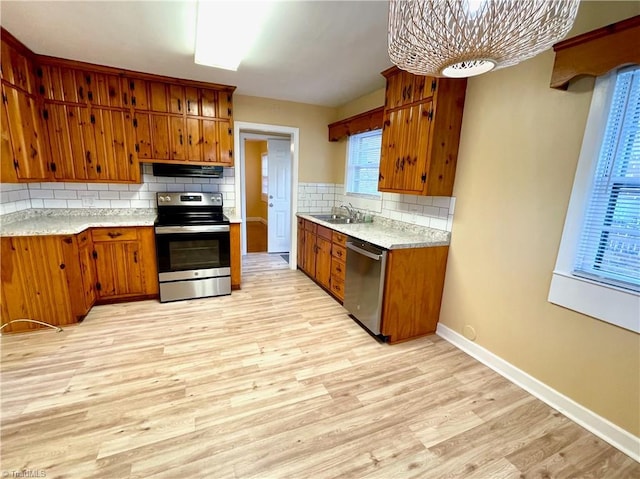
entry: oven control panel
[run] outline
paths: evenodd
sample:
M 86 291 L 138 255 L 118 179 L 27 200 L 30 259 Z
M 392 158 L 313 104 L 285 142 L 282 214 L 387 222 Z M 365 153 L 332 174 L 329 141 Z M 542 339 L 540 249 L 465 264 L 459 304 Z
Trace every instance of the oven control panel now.
M 216 206 L 223 207 L 223 200 L 222 193 L 187 192 L 157 192 L 157 206 Z

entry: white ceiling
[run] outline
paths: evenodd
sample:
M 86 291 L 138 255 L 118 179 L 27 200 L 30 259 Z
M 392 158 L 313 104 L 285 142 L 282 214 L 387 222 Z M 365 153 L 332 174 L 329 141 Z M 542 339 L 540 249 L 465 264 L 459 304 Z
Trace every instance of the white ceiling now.
M 235 72 L 200 66 L 193 62 L 196 17 L 196 1 L 12 1 L 2 0 L 0 4 L 0 24 L 36 53 L 123 68 L 132 70 L 237 86 L 236 93 L 241 94 L 329 106 L 338 106 L 384 86 L 384 79 L 379 73 L 391 65 L 386 49 L 388 3 L 383 1 L 286 1 L 277 3 L 268 22 L 250 54 Z M 251 9 L 251 2 L 246 2 L 248 13 Z

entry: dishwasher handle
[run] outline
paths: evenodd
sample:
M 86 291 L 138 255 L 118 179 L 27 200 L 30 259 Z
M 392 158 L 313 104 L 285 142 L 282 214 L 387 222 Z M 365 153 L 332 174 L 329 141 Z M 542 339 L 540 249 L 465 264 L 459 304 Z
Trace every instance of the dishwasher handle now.
M 374 260 L 379 261 L 383 258 L 383 254 L 382 253 L 378 254 L 360 248 L 353 243 L 351 242 L 347 242 L 346 245 L 347 248 L 352 250 L 358 253 Z

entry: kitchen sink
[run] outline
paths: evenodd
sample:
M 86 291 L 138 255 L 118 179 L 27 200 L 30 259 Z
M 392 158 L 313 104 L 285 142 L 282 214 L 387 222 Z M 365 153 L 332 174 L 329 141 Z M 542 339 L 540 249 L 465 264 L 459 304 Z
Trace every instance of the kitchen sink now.
M 314 218 L 333 224 L 347 224 L 356 223 L 356 220 L 352 218 L 344 216 L 333 214 L 324 214 L 320 215 L 310 215 Z

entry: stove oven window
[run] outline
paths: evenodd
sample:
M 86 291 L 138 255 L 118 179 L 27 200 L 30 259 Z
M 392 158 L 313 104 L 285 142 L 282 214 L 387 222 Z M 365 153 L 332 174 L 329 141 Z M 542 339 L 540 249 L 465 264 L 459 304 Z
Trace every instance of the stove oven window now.
M 198 240 L 174 241 L 169 243 L 170 268 L 174 271 L 191 270 L 222 267 L 220 255 L 220 242 L 212 239 L 210 240 Z

